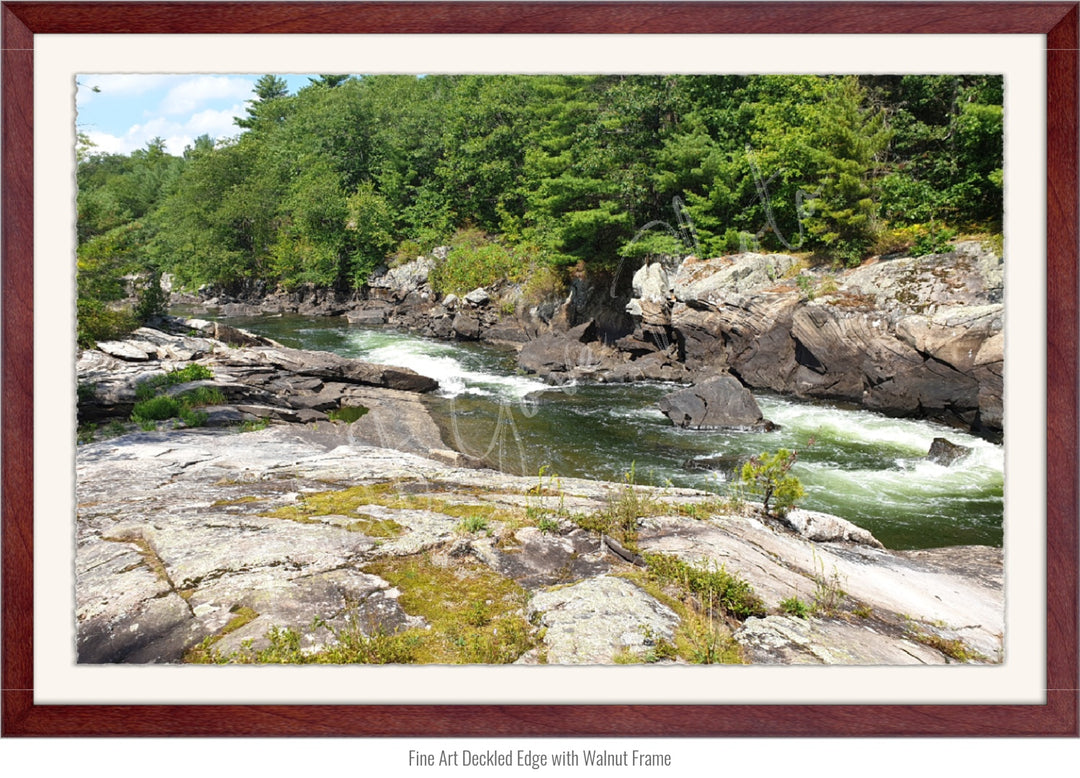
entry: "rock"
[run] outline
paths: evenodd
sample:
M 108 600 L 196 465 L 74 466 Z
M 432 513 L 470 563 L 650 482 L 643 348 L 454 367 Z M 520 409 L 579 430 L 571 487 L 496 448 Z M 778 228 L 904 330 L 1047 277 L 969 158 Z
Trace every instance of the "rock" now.
M 472 553 L 502 575 L 511 578 L 528 589 L 536 589 L 598 575 L 609 572 L 612 566 L 604 559 L 600 544 L 596 537 L 578 528 L 565 536 L 545 533 L 533 527 L 526 527 L 513 534 L 514 544 L 507 543 L 500 548 L 489 538 L 470 543 Z
M 952 442 L 942 437 L 935 437 L 925 458 L 929 461 L 945 466 L 949 466 L 961 460 L 971 453 L 972 449 Z
M 634 274 L 632 284 L 634 297 L 626 306 L 626 312 L 632 316 L 640 319 L 644 325 L 665 326 L 670 325 L 670 298 L 672 287 L 667 271 L 660 263 L 645 264 Z
M 418 257 L 414 260 L 394 268 L 388 269 L 382 273 L 378 273 L 369 278 L 365 284 L 381 298 L 400 301 L 428 286 L 429 273 L 434 269 L 437 261 L 433 258 Z
M 649 642 L 661 639 L 671 642 L 679 619 L 673 611 L 630 582 L 619 578 L 600 576 L 570 586 L 536 594 L 529 603 L 530 618 L 539 618 L 539 623 L 546 628 L 544 640 L 548 664 L 610 664 L 616 655 L 624 651 L 641 656 L 649 649 Z
M 594 343 L 597 331 L 595 322 L 591 320 L 569 329 L 563 333 L 552 332 L 530 341 L 523 345 L 518 354 L 518 363 L 524 370 L 548 378 L 558 374 L 569 374 L 573 375 L 595 371 L 599 354 L 607 354 L 610 350 Z
M 247 642 L 261 648 L 271 627 L 296 629 L 304 650 L 317 650 L 334 640 L 334 630 L 387 631 L 424 627 L 422 619 L 405 607 L 408 578 L 393 586 L 366 566 L 419 553 L 470 576 L 479 565 L 523 584 L 531 596 L 522 602 L 522 630 L 545 630 L 541 647 L 517 661 L 575 664 L 607 663 L 647 654 L 659 640 L 673 642 L 679 614 L 618 574 L 637 569 L 614 553 L 601 553 L 598 536 L 560 517 L 550 533 L 519 524 L 528 509 L 586 516 L 604 510 L 625 485 L 568 478 L 559 480 L 559 495 L 535 495 L 536 478 L 449 466 L 443 461 L 373 446 L 360 427 L 381 410 L 373 408 L 355 424 L 279 425 L 246 434 L 210 429 L 136 433 L 77 447 L 75 567 L 77 644 L 80 663 L 181 662 L 185 652 L 210 638 L 225 656 Z M 1004 613 L 1002 549 L 975 547 L 897 553 L 840 540 L 814 541 L 763 521 L 752 512 L 717 513 L 715 495 L 683 489 L 637 488 L 653 507 L 639 523 L 639 553 L 669 555 L 700 568 L 723 569 L 747 583 L 772 614 L 792 595 L 810 603 L 823 585 L 842 587 L 842 617 L 748 619 L 736 635 L 748 660 L 761 663 L 889 664 L 944 663 L 946 656 L 912 639 L 916 631 L 959 640 L 990 662 L 1001 662 Z M 463 506 L 481 506 L 491 514 L 488 536 L 464 536 L 459 529 Z M 348 391 L 383 398 L 387 423 L 405 416 L 383 390 L 353 386 Z M 316 494 L 323 511 L 296 512 L 301 499 Z M 700 506 L 697 520 L 678 513 L 683 504 Z M 392 523 L 397 530 L 375 537 L 374 526 Z
M 97 343 L 97 349 L 103 353 L 116 358 L 128 361 L 147 361 L 154 353 L 156 356 L 156 349 L 150 344 L 138 341 L 104 341 Z
M 282 347 L 253 350 L 255 358 L 265 363 L 297 374 L 352 383 L 383 387 L 404 391 L 429 392 L 438 388 L 438 382 L 434 379 L 420 375 L 407 368 L 383 366 L 346 358 L 327 352 L 304 351 Z M 245 354 L 225 356 L 226 362 L 244 362 L 249 356 Z
M 667 272 L 663 265 L 659 263 L 650 263 L 642 266 L 633 276 L 632 285 L 634 297 L 649 302 L 666 302 L 672 290 L 672 285 Z
M 475 340 L 479 338 L 481 331 L 481 325 L 479 319 L 474 315 L 466 311 L 462 310 L 455 315 L 451 327 L 456 337 L 465 340 Z
M 481 287 L 474 290 L 465 295 L 464 299 L 471 307 L 480 307 L 489 303 L 491 298 L 487 291 Z
M 386 323 L 387 313 L 387 309 L 382 307 L 376 308 L 367 308 L 351 311 L 345 314 L 347 320 L 350 324 L 362 326 L 378 326 Z
M 722 472 L 732 477 L 738 472 L 744 461 L 742 457 L 735 455 L 716 455 L 712 456 L 700 457 L 687 460 L 683 463 L 683 467 L 689 470 Z
M 847 623 L 841 620 L 813 618 L 808 619 L 773 615 L 764 618 L 750 617 L 734 635 L 751 663 L 767 665 L 902 665 L 914 663 L 932 665 L 947 664 L 946 657 L 933 649 L 882 631 L 880 627 Z
M 242 329 L 218 322 L 213 325 L 212 337 L 217 340 L 231 345 L 242 346 L 271 346 L 278 345 L 274 341 L 254 334 Z
M 836 516 L 806 509 L 794 508 L 788 511 L 784 519 L 787 524 L 806 539 L 817 542 L 849 542 L 876 548 L 884 547 L 870 532 Z
M 696 385 L 664 396 L 658 403 L 660 410 L 671 419 L 676 426 L 694 429 L 740 428 L 761 429 L 767 425 L 753 396 L 734 376 L 723 374 L 708 379 Z
M 775 286 L 798 262 L 796 258 L 786 255 L 775 254 L 765 255 L 748 253 L 739 255 L 704 260 L 689 258 L 681 264 L 672 281 L 673 294 L 678 301 L 692 305 L 703 305 L 713 307 L 729 298 L 754 294 Z
M 451 294 L 446 295 L 442 302 L 443 305 L 446 309 L 451 310 L 457 305 L 458 301 L 457 295 L 451 293 Z

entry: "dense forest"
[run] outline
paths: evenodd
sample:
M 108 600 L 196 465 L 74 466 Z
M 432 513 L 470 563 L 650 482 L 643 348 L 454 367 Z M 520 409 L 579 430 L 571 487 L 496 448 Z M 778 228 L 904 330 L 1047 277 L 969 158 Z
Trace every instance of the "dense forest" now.
M 98 154 L 82 137 L 78 148 L 78 307 L 80 344 L 111 336 L 161 309 L 160 273 L 169 273 L 184 288 L 242 286 L 359 288 L 379 264 L 406 261 L 441 244 L 452 248 L 432 277 L 439 291 L 464 291 L 502 278 L 522 283 L 536 294 L 559 287 L 569 274 L 607 273 L 621 261 L 652 255 L 717 255 L 744 250 L 800 252 L 843 267 L 889 252 L 931 253 L 959 232 L 998 235 L 1001 230 L 1003 178 L 1002 79 L 996 76 L 575 76 L 321 76 L 291 95 L 280 77 L 261 77 L 233 138 L 200 138 L 176 157 L 158 140 L 129 155 Z M 133 311 L 111 304 L 126 295 L 125 278 L 142 278 L 142 292 Z

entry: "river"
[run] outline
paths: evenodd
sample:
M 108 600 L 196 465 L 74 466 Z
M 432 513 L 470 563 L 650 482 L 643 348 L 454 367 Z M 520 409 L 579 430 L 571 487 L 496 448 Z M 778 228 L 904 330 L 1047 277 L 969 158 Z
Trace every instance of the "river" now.
M 288 316 L 230 319 L 231 323 L 293 347 L 329 351 L 378 363 L 407 367 L 439 380 L 441 388 L 428 402 L 450 445 L 506 471 L 526 475 L 546 474 L 622 481 L 630 475 L 636 483 L 699 488 L 723 494 L 738 486 L 734 466 L 753 455 L 783 447 L 799 451 L 794 471 L 807 490 L 802 506 L 839 515 L 869 530 L 889 548 L 904 549 L 973 544 L 1001 546 L 1003 533 L 1004 446 L 932 422 L 890 418 L 857 408 L 800 401 L 754 392 L 765 417 L 782 427 L 771 433 L 684 430 L 675 427 L 656 407 L 657 399 L 676 388 L 667 383 L 551 385 L 519 373 L 512 352 L 485 344 L 437 341 L 388 330 L 356 327 L 337 320 Z M 933 439 L 940 436 L 973 450 L 967 457 L 947 468 L 924 459 Z

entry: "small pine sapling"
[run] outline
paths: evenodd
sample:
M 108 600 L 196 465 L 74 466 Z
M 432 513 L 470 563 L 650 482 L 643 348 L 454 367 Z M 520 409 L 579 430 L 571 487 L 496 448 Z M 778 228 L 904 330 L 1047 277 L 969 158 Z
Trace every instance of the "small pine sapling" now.
M 762 496 L 764 514 L 782 517 L 801 499 L 805 496 L 805 492 L 798 478 L 790 474 L 791 469 L 797 460 L 797 452 L 779 448 L 773 455 L 766 452 L 751 459 L 743 465 L 741 472 L 741 481 L 754 493 Z M 770 511 L 770 502 L 775 512 Z

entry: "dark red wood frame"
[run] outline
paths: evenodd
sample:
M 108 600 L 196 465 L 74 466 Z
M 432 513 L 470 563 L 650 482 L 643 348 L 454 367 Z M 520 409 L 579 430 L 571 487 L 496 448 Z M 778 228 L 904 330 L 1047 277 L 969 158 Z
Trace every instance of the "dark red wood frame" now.
M 487 736 L 834 736 L 838 735 L 1073 736 L 1078 735 L 1077 648 L 1077 227 L 1077 75 L 1078 3 L 507 3 L 241 3 L 3 2 L 2 142 L 2 443 L 2 734 L 6 736 Z M 1048 332 L 1047 479 L 1047 700 L 1045 705 L 367 705 L 35 705 L 33 698 L 33 209 L 33 46 L 35 34 L 394 33 L 692 33 L 854 34 L 895 33 L 1045 34 L 1047 43 Z

